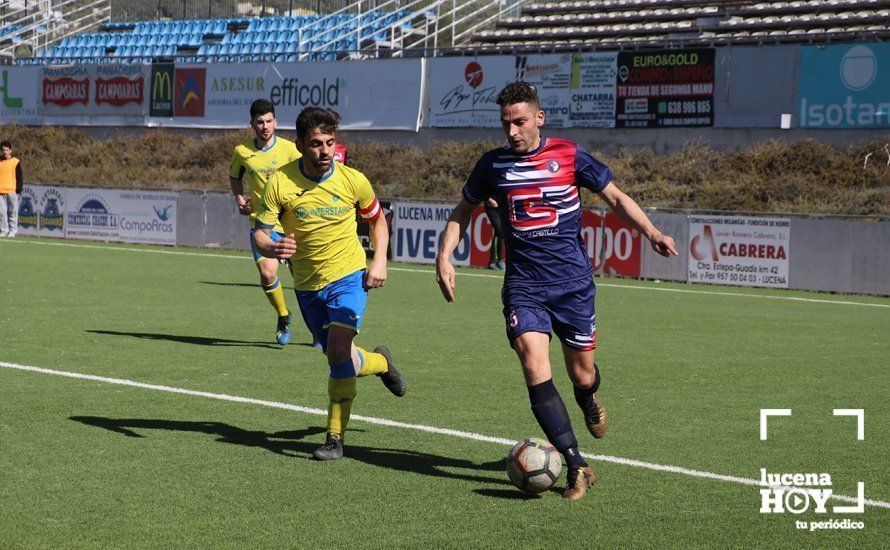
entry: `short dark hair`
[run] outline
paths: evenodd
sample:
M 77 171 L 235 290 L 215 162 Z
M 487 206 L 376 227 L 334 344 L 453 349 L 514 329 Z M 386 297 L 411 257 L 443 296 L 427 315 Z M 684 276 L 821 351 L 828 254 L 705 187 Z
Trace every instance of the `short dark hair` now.
M 4 141 L 0 141 L 0 148 L 5 147 L 12 148 L 12 143 L 8 140 L 2 140 Z
M 514 81 L 503 88 L 496 99 L 496 103 L 500 106 L 511 105 L 524 102 L 528 103 L 537 109 L 540 108 L 540 100 L 534 85 L 521 81 Z
M 250 119 L 253 120 L 258 116 L 270 113 L 275 114 L 275 106 L 269 99 L 257 99 L 252 104 L 250 108 Z
M 341 119 L 340 114 L 330 109 L 315 107 L 306 107 L 301 111 L 296 120 L 296 127 L 297 137 L 303 141 L 307 138 L 312 129 L 319 128 L 326 133 L 336 134 L 338 130 L 338 125 Z

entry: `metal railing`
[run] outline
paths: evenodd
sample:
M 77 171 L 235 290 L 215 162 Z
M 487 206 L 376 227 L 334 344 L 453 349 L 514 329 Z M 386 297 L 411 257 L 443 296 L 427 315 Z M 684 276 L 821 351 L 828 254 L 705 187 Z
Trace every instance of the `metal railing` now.
M 465 49 L 474 33 L 503 17 L 515 15 L 527 0 L 501 0 L 494 2 L 478 0 L 356 0 L 349 2 L 323 3 L 328 12 L 312 23 L 317 30 L 312 36 L 298 28 L 298 46 L 295 51 L 283 52 L 288 56 L 297 54 L 299 60 L 343 58 L 438 56 L 443 52 L 453 54 Z M 68 10 L 63 21 L 54 23 L 45 19 L 30 23 L 29 29 L 40 27 L 47 29 L 42 40 L 34 40 L 33 49 L 46 48 L 64 38 L 85 32 L 103 23 L 119 19 L 122 13 L 132 13 L 135 17 L 127 18 L 129 22 L 153 19 L 142 15 L 158 16 L 173 4 L 181 8 L 179 15 L 187 15 L 207 10 L 207 15 L 223 16 L 213 10 L 228 6 L 228 13 L 245 2 L 234 3 L 211 0 L 196 2 L 157 0 L 130 2 L 123 0 L 64 0 L 57 2 L 41 0 L 55 11 Z M 320 2 L 291 0 L 257 3 L 263 8 L 292 12 L 321 6 Z M 139 60 L 148 56 L 105 55 L 95 61 L 119 60 L 134 57 Z M 176 53 L 177 58 L 199 56 L 191 47 Z M 236 55 L 218 54 L 214 56 L 203 56 L 209 61 Z M 350 26 L 349 34 L 335 31 L 344 25 Z M 279 57 L 270 53 L 259 57 L 267 61 Z M 65 62 L 81 62 L 81 58 L 66 57 Z M 24 14 L 12 22 L 23 20 L 29 15 Z M 337 44 L 346 38 L 350 45 Z M 212 39 L 203 45 L 214 45 Z M 82 60 L 94 61 L 88 56 Z
M 11 57 L 16 48 L 24 44 L 30 46 L 33 53 L 40 48 L 45 48 L 65 38 L 86 32 L 109 20 L 110 12 L 110 0 L 39 0 L 32 2 L 25 2 L 20 8 L 2 12 L 2 22 L 4 27 L 18 27 L 11 35 L 18 38 L 9 39 L 9 44 L 0 47 L 0 56 Z
M 352 4 L 354 0 L 268 0 L 255 0 L 251 2 L 241 0 L 111 0 L 112 7 L 111 20 L 117 22 L 146 21 L 168 19 L 219 19 L 295 15 L 312 13 L 316 14 L 329 13 Z

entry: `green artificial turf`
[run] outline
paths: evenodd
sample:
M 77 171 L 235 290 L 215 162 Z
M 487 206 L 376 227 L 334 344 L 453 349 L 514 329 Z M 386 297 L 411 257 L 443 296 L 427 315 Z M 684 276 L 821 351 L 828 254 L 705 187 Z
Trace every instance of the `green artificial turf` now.
M 557 547 L 883 546 L 890 533 L 890 508 L 868 505 L 864 514 L 761 515 L 759 487 L 593 459 L 599 482 L 585 500 L 572 503 L 559 498 L 566 474 L 553 491 L 530 499 L 511 486 L 501 465 L 509 446 L 405 427 L 386 426 L 354 419 L 346 438 L 346 459 L 322 464 L 308 458 L 324 437 L 325 416 L 262 404 L 238 402 L 0 367 L 0 545 L 34 547 Z M 584 452 L 758 480 L 761 467 L 773 472 L 830 472 L 836 493 L 855 496 L 857 480 L 865 482 L 866 498 L 888 502 L 890 308 L 825 302 L 855 302 L 890 306 L 889 299 L 597 278 L 597 319 L 603 400 L 609 412 L 609 436 L 597 442 L 585 432 L 556 344 L 551 347 L 555 382 L 563 394 Z M 243 253 L 18 239 L 0 242 L 0 362 L 92 375 L 319 409 L 326 408 L 327 362 L 298 322 L 290 346 L 274 345 L 275 316 L 262 293 L 253 262 Z M 505 338 L 497 273 L 462 269 L 454 305 L 443 302 L 430 267 L 391 263 L 387 287 L 372 291 L 359 345 L 388 344 L 410 387 L 405 398 L 394 398 L 375 377 L 359 379 L 353 414 L 508 439 L 543 436 L 531 413 L 519 365 Z M 865 530 L 796 530 L 795 522 L 831 519 L 864 521 Z M 760 408 L 792 408 L 793 416 L 770 420 L 768 441 L 759 440 Z M 865 409 L 865 441 L 856 441 L 855 419 L 831 416 L 834 408 Z

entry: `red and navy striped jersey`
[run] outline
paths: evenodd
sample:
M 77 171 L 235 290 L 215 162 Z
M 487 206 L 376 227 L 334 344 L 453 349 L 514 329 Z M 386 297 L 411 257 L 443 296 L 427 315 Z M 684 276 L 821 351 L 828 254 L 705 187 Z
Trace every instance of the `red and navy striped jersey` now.
M 580 186 L 599 193 L 613 180 L 613 173 L 606 165 L 594 158 L 579 145 L 567 139 L 542 137 L 540 147 L 526 154 L 518 154 L 509 147 L 499 148 L 485 153 L 475 166 L 462 191 L 464 199 L 475 204 L 493 196 L 498 202 L 508 260 L 504 283 L 519 282 L 555 283 L 592 276 L 593 268 L 585 251 L 581 234 L 581 215 Z

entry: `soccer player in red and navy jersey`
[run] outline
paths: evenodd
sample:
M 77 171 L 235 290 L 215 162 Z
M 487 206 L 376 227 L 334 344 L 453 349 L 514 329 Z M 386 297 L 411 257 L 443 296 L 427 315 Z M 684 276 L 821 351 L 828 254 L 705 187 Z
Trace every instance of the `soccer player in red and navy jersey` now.
M 507 252 L 507 264 L 502 295 L 507 335 L 521 362 L 534 416 L 551 443 L 562 453 L 568 466 L 568 482 L 563 497 L 574 500 L 584 497 L 596 476 L 580 454 L 566 408 L 552 380 L 549 350 L 551 331 L 560 339 L 568 375 L 573 383 L 576 400 L 583 412 L 587 428 L 596 439 L 606 434 L 606 412 L 596 393 L 600 385 L 600 372 L 593 359 L 596 345 L 593 268 L 582 244 L 580 187 L 599 194 L 617 215 L 648 238 L 654 250 L 664 256 L 677 255 L 674 240 L 658 231 L 638 205 L 614 184 L 612 171 L 571 140 L 541 136 L 544 115 L 535 87 L 521 81 L 508 84 L 497 97 L 502 127 L 510 145 L 490 151 L 479 160 L 462 190 L 463 197 L 446 224 L 437 259 L 437 280 L 444 298 L 451 303 L 455 298 L 455 271 L 450 259 L 478 204 L 493 196 L 498 201 Z

